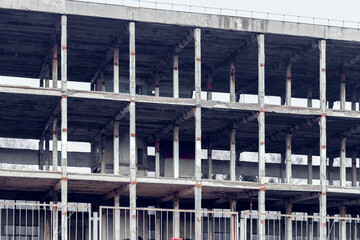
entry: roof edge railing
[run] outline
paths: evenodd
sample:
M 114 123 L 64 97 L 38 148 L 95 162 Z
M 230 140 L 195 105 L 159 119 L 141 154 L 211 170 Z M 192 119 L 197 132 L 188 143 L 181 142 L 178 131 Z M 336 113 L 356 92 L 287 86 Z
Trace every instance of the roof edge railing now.
M 173 3 L 160 2 L 148 0 L 68 0 L 66 1 L 88 2 L 112 5 L 116 5 L 132 7 L 146 8 L 158 10 L 167 10 L 193 13 L 210 14 L 228 16 L 239 17 L 243 17 L 255 19 L 268 20 L 280 21 L 297 23 L 319 25 L 337 27 L 360 29 L 360 22 L 354 21 L 349 21 L 334 19 L 320 18 L 305 16 L 285 14 L 274 13 L 257 11 L 241 10 L 237 9 L 221 8 L 192 5 Z

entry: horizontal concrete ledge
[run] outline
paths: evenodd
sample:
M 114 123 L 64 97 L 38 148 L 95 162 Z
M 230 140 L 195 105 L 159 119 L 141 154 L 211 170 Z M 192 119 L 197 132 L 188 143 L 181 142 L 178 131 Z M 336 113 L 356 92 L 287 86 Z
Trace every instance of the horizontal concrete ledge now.
M 44 179 L 56 179 L 60 180 L 61 178 L 61 172 L 40 171 L 35 171 L 15 170 L 6 170 L 0 169 L 0 177 L 19 178 Z

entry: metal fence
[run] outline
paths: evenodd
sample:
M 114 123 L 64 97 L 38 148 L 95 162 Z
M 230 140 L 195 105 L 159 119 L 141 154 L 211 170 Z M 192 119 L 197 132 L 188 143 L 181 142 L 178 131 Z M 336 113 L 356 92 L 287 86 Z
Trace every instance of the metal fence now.
M 137 218 L 137 239 L 151 240 L 149 239 L 164 240 L 174 238 L 191 239 L 195 239 L 195 210 L 178 210 L 170 209 L 148 208 L 136 208 Z M 201 228 L 203 239 L 224 240 L 237 239 L 238 233 L 238 213 L 226 211 L 206 211 L 201 211 Z M 114 239 L 115 234 L 120 235 L 119 239 L 124 240 L 130 238 L 130 230 L 129 226 L 130 218 L 130 208 L 124 207 L 107 207 L 101 206 L 99 212 L 99 240 L 109 240 Z
M 0 202 L 0 239 L 3 240 L 17 239 L 34 240 L 52 239 L 54 240 L 61 239 L 61 207 L 57 204 L 27 203 L 9 202 Z M 82 240 L 91 239 L 90 232 L 90 219 L 91 208 L 87 205 L 68 205 L 68 239 Z
M 196 13 L 211 14 L 230 16 L 269 20 L 282 21 L 300 23 L 311 24 L 340 27 L 353 28 L 360 29 L 360 22 L 354 21 L 347 21 L 335 19 L 321 18 L 316 18 L 314 17 L 275 13 L 256 11 L 243 10 L 224 8 L 210 7 L 194 5 L 190 5 L 175 3 L 177 4 L 172 3 L 160 2 L 145 0 L 67 0 L 70 1 L 91 2 L 114 5 L 119 5 L 133 7 L 151 8 L 152 9 L 167 10 Z

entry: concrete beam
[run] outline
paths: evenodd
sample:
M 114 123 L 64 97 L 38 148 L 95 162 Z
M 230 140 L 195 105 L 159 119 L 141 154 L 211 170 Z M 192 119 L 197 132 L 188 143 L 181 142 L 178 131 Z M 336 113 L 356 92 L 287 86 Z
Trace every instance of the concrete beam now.
M 229 195 L 224 196 L 216 200 L 215 201 L 214 203 L 215 205 L 225 203 L 223 202 L 228 202 L 232 199 L 237 199 L 248 198 L 253 197 L 258 195 L 258 190 L 249 190 L 251 191 L 240 192 L 235 194 Z
M 53 59 L 53 55 L 54 57 L 56 52 L 57 54 L 57 43 L 59 35 L 61 28 L 61 18 L 59 17 L 56 21 L 55 26 L 53 32 L 51 36 L 50 43 L 50 48 L 44 59 L 43 64 L 40 71 L 40 77 L 39 75 L 40 82 L 45 76 L 46 67 L 49 65 L 50 60 Z M 56 64 L 57 62 L 57 57 L 56 59 Z
M 113 58 L 114 58 L 114 49 L 122 42 L 125 35 L 127 35 L 128 28 L 128 24 L 126 23 L 119 32 L 111 41 L 110 39 L 109 45 L 114 47 L 108 49 L 106 54 L 103 60 L 102 61 L 100 66 L 96 71 L 90 82 L 91 85 L 95 84 L 100 74 L 103 73 L 105 69 Z
M 304 193 L 302 194 L 288 198 L 289 199 L 283 199 L 279 200 L 272 204 L 272 206 L 276 206 L 283 205 L 287 203 L 292 203 L 292 204 L 301 202 L 317 198 L 320 196 L 320 193 Z
M 167 202 L 175 198 L 181 198 L 193 193 L 194 193 L 194 188 L 195 187 L 191 186 L 183 189 L 174 193 L 169 194 L 160 198 L 158 203 L 162 203 Z
M 172 123 L 171 123 L 166 127 L 153 136 L 149 137 L 147 141 L 147 143 L 150 143 L 152 142 L 157 138 L 161 139 L 160 138 L 170 132 L 174 129 L 174 126 L 179 126 L 184 122 L 194 116 L 195 110 L 197 108 L 193 108 L 191 109 L 180 116 L 172 121 Z
M 117 195 L 121 195 L 122 193 L 130 191 L 129 190 L 129 185 L 130 184 L 127 183 L 123 184 L 119 187 L 113 190 L 102 197 L 102 200 L 105 201 L 106 201 L 113 198 Z
M 187 32 L 187 33 L 183 38 L 183 39 L 176 43 L 176 45 L 171 48 L 165 55 L 159 58 L 160 60 L 155 67 L 152 73 L 151 72 L 147 78 L 146 76 L 146 81 L 148 84 L 151 83 L 152 79 L 158 74 L 169 66 L 169 63 L 173 61 L 175 56 L 177 56 L 181 51 L 184 48 L 193 40 L 194 36 L 194 30 L 192 29 Z
M 106 132 L 112 130 L 110 129 L 114 126 L 114 122 L 118 121 L 122 119 L 129 113 L 130 109 L 130 103 L 129 103 L 125 105 L 106 125 L 101 131 L 100 133 L 102 134 L 106 134 Z

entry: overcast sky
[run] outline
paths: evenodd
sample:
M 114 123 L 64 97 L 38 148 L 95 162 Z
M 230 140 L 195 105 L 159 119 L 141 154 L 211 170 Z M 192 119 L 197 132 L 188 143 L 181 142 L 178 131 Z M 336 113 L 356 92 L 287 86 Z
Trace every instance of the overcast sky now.
M 300 1 L 288 0 L 215 0 L 165 0 L 157 0 L 157 2 L 163 2 L 187 4 L 205 6 L 245 10 L 271 12 L 283 14 L 300 15 L 314 17 L 335 19 L 353 21 L 360 21 L 359 12 L 360 4 L 360 0 L 302 0 Z

